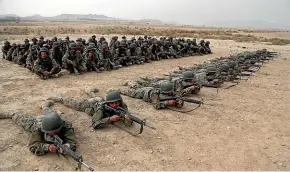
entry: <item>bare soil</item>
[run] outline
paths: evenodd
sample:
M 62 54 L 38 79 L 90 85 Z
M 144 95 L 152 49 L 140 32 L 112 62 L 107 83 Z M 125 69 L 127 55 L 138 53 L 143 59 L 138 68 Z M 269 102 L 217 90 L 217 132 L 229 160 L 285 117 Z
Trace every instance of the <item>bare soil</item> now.
M 147 118 L 157 129 L 156 131 L 146 128 L 140 136 L 134 137 L 114 126 L 110 126 L 105 129 L 95 131 L 91 129 L 91 119 L 87 114 L 73 110 L 57 103 L 53 108 L 62 113 L 63 117 L 71 121 L 76 131 L 78 143 L 78 152 L 83 154 L 84 161 L 96 170 L 276 170 L 290 170 L 290 135 L 289 114 L 290 108 L 288 104 L 290 100 L 290 61 L 289 56 L 290 46 L 277 46 L 260 43 L 239 43 L 232 41 L 211 40 L 214 54 L 205 56 L 198 56 L 155 62 L 148 64 L 133 66 L 110 72 L 105 72 L 100 74 L 88 73 L 78 76 L 70 75 L 66 73 L 58 78 L 43 81 L 27 70 L 13 63 L 0 59 L 0 110 L 5 112 L 10 111 L 19 111 L 33 115 L 41 115 L 41 106 L 48 97 L 61 95 L 73 97 L 78 99 L 87 98 L 85 90 L 98 87 L 100 96 L 105 96 L 108 89 L 119 87 L 125 81 L 147 76 L 161 76 L 175 69 L 179 66 L 190 66 L 211 59 L 248 50 L 255 50 L 265 48 L 272 51 L 277 51 L 282 54 L 276 59 L 266 64 L 253 76 L 246 82 L 242 82 L 235 87 L 228 89 L 220 89 L 216 96 L 216 89 L 203 88 L 198 97 L 204 97 L 206 104 L 194 111 L 186 114 L 165 110 L 155 110 L 151 105 L 139 100 L 123 97 L 132 113 L 141 118 Z M 30 134 L 24 131 L 10 120 L 0 120 L 0 132 L 0 170 L 74 170 L 74 167 L 54 154 L 38 157 L 30 153 L 27 146 Z M 190 108 L 191 104 L 186 104 L 184 108 Z M 84 35 L 75 35 L 71 37 L 77 38 Z M 23 36 L 16 40 L 22 40 Z

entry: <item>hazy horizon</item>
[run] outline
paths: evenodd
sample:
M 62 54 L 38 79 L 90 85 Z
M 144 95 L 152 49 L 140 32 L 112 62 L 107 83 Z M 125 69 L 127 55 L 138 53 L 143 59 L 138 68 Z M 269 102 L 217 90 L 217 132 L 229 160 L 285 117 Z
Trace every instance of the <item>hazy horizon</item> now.
M 290 16 L 290 0 L 207 0 L 181 0 L 177 1 L 169 0 L 119 0 L 84 0 L 80 1 L 70 0 L 52 0 L 48 1 L 40 0 L 27 0 L 23 1 L 17 0 L 0 0 L 0 15 L 7 14 L 14 14 L 22 17 L 37 14 L 47 17 L 63 14 L 95 14 L 124 19 L 131 19 L 135 20 L 144 19 L 155 19 L 167 22 L 174 22 L 182 24 L 192 24 L 201 25 L 210 23 L 214 23 L 226 21 L 236 21 L 255 22 L 255 21 L 271 23 L 278 25 L 290 27 L 290 19 L 286 16 Z

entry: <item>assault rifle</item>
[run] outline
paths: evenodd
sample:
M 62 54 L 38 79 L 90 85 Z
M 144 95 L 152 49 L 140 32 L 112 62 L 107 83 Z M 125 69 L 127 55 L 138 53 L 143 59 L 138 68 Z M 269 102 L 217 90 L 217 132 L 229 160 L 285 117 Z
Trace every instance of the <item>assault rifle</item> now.
M 74 160 L 78 162 L 78 169 L 81 170 L 81 165 L 83 165 L 89 169 L 90 171 L 94 171 L 94 169 L 83 162 L 83 159 L 81 155 L 79 155 L 68 147 L 64 145 L 63 144 L 63 140 L 59 137 L 56 135 L 54 137 L 53 135 L 53 140 L 54 144 L 57 148 L 58 151 L 68 155 L 74 159 Z
M 176 101 L 181 100 L 182 100 L 182 101 L 190 103 L 199 104 L 200 105 L 204 103 L 201 101 L 188 98 L 184 97 L 174 96 L 173 97 L 169 97 L 169 98 L 162 99 L 162 101 L 173 100 L 178 100 Z
M 156 128 L 151 126 L 147 124 L 145 119 L 143 120 L 140 119 L 132 115 L 124 110 L 123 108 L 119 107 L 116 109 L 113 108 L 107 105 L 105 105 L 105 109 L 106 109 L 113 112 L 115 114 L 125 119 L 126 116 L 132 120 L 132 121 L 137 123 L 140 124 L 140 130 L 139 134 L 141 134 L 143 131 L 143 126 L 145 126 L 155 130 Z

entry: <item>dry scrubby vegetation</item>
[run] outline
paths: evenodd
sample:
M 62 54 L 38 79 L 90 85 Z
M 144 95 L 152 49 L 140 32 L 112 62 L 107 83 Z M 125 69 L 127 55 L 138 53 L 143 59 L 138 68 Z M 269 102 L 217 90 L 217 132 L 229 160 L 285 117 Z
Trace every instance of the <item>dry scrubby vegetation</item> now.
M 263 42 L 268 42 L 273 45 L 285 45 L 290 44 L 290 40 L 288 39 L 273 38 L 269 39 L 255 36 L 248 33 L 255 33 L 259 31 L 255 30 L 251 31 L 246 29 L 244 30 L 239 30 L 219 28 L 206 28 L 185 26 L 163 25 L 157 25 L 125 24 L 110 24 L 106 23 L 94 24 L 87 23 L 83 24 L 75 23 L 2 23 L 0 26 L 0 35 L 34 35 L 38 36 L 41 35 L 45 35 L 52 36 L 58 34 L 101 34 L 108 35 L 112 34 L 137 35 L 141 35 L 145 34 L 151 36 L 163 36 L 186 37 L 195 38 L 212 39 L 229 40 L 233 40 L 239 42 L 250 42 L 254 41 Z M 269 31 L 261 30 L 261 32 L 271 32 Z

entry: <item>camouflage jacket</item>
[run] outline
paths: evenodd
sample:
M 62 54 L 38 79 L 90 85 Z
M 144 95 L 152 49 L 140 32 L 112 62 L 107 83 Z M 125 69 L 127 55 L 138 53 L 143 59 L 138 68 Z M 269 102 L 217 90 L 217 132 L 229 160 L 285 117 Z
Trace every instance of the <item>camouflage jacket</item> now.
M 85 66 L 85 60 L 82 55 L 82 52 L 80 51 L 76 51 L 74 54 L 70 52 L 68 52 L 64 55 L 62 59 L 64 66 L 67 66 L 68 64 L 72 65 L 73 64 Z
M 46 61 L 45 62 L 42 58 L 38 57 L 34 64 L 34 67 L 36 68 L 34 68 L 36 72 L 43 73 L 41 72 L 47 71 L 52 73 L 56 70 L 58 69 L 56 68 L 60 68 L 60 67 L 55 60 L 48 57 L 47 56 L 48 60 Z
M 95 111 L 93 116 L 92 117 L 92 124 L 95 129 L 103 128 L 105 125 L 110 124 L 110 122 L 109 118 L 114 115 L 118 115 L 117 114 L 113 114 L 112 112 L 105 108 L 105 101 L 95 104 L 97 105 L 96 111 Z M 128 109 L 127 105 L 123 102 L 121 105 L 122 108 L 127 112 L 129 112 Z
M 52 138 L 46 134 L 44 133 L 39 129 L 39 130 L 32 133 L 32 136 L 29 142 L 29 150 L 36 155 L 39 156 L 43 155 L 49 152 L 48 148 L 50 144 L 53 144 Z M 67 143 L 69 143 L 71 147 L 70 148 L 74 151 L 76 151 L 76 137 L 71 123 L 67 121 L 63 120 L 63 124 L 64 124 L 63 128 L 61 130 L 61 134 L 57 135 L 63 140 L 64 144 Z

